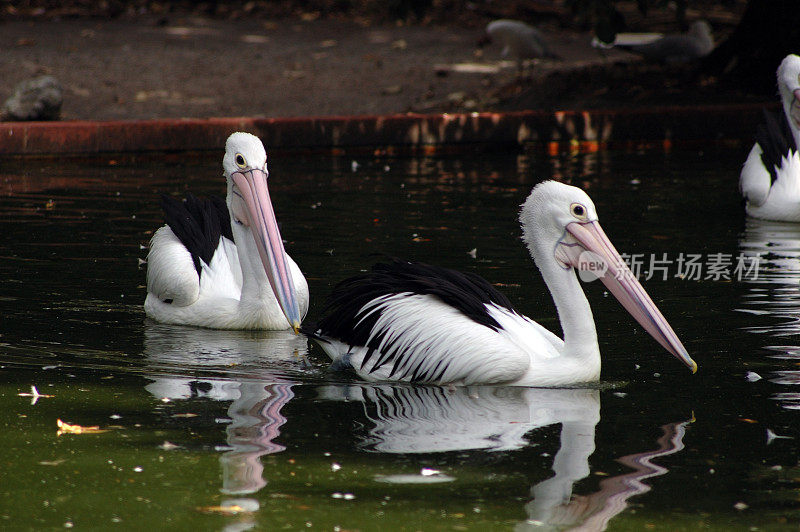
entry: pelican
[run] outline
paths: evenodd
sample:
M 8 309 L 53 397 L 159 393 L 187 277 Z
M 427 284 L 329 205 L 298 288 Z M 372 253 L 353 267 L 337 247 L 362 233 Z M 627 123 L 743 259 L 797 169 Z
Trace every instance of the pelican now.
M 501 19 L 490 22 L 486 28 L 486 36 L 478 43 L 483 44 L 495 41 L 504 46 L 500 54 L 504 57 L 511 56 L 517 61 L 518 74 L 523 72 L 523 62 L 537 58 L 558 58 L 551 51 L 541 34 L 537 29 L 517 20 Z
M 714 41 L 710 25 L 705 20 L 697 20 L 691 24 L 689 31 L 685 34 L 667 34 L 649 42 L 640 43 L 636 34 L 619 35 L 612 46 L 643 56 L 646 61 L 671 64 L 686 63 L 694 61 L 706 56 L 714 49 Z
M 599 380 L 600 355 L 593 315 L 573 269 L 597 271 L 602 281 L 632 315 L 662 346 L 696 372 L 697 366 L 658 309 L 625 264 L 601 228 L 592 200 L 580 189 L 552 180 L 536 185 L 520 211 L 524 240 L 555 302 L 564 336 L 563 340 L 539 324 L 515 311 L 508 300 L 481 277 L 433 266 L 399 261 L 374 266 L 372 271 L 340 282 L 334 289 L 318 324 L 304 329 L 334 361 L 335 367 L 350 367 L 363 379 L 464 385 L 500 383 L 527 386 L 558 386 Z
M 772 113 L 765 111 L 765 123 L 757 128 L 756 141 L 745 162 L 740 175 L 740 190 L 746 202 L 746 212 L 752 217 L 776 221 L 800 222 L 800 155 L 797 148 L 800 136 L 800 57 L 796 55 L 788 55 L 781 63 L 777 72 L 777 83 L 782 105 L 782 112 Z
M 227 139 L 223 165 L 227 186 L 226 202 L 218 198 L 202 201 L 190 195 L 184 202 L 164 197 L 162 203 L 167 224 L 158 229 L 152 237 L 147 262 L 147 295 L 144 306 L 147 316 L 159 322 L 219 329 L 257 329 L 282 330 L 291 328 L 297 331 L 308 307 L 309 297 L 307 282 L 297 265 L 285 252 L 267 188 L 268 169 L 266 152 L 260 140 L 252 134 L 236 132 Z

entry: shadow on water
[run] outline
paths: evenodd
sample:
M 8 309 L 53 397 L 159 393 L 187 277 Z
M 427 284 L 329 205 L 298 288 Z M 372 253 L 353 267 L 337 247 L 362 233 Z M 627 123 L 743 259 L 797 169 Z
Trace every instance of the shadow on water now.
M 635 325 L 597 282 L 584 285 L 595 315 L 606 383 L 595 389 L 548 390 L 500 387 L 423 387 L 359 382 L 351 375 L 330 372 L 325 355 L 305 338 L 288 333 L 213 331 L 155 324 L 143 316 L 145 245 L 162 220 L 157 194 L 223 193 L 217 159 L 172 157 L 165 161 L 91 160 L 72 165 L 19 161 L 2 167 L 0 187 L 0 326 L 0 461 L 4 468 L 0 522 L 21 529 L 88 527 L 247 529 L 560 529 L 790 529 L 797 520 L 798 454 L 796 371 L 798 244 L 792 227 L 744 222 L 734 179 L 744 153 L 604 152 L 590 155 L 484 154 L 469 157 L 270 158 L 271 191 L 286 246 L 309 279 L 313 320 L 334 283 L 371 265 L 377 251 L 478 273 L 500 288 L 522 312 L 554 331 L 560 330 L 552 303 L 520 240 L 516 212 L 535 182 L 554 177 L 588 189 L 607 232 L 621 253 L 763 254 L 762 277 L 752 280 L 679 277 L 675 267 L 642 282 L 700 364 L 693 377 Z M 57 419 L 105 432 L 56 436 Z M 35 401 L 25 395 L 33 384 L 43 396 Z M 762 373 L 765 379 L 747 381 L 748 371 Z

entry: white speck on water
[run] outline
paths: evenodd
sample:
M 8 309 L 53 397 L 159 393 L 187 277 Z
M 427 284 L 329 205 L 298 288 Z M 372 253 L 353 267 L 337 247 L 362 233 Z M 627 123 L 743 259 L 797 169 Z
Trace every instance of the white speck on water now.
M 749 505 L 741 501 L 738 502 L 734 504 L 734 506 L 735 509 L 741 511 L 746 509 L 749 508 Z
M 627 393 L 623 392 L 614 392 L 613 395 L 620 398 L 623 398 L 627 396 Z
M 430 476 L 437 475 L 441 474 L 441 471 L 430 468 L 422 468 L 420 471 L 420 475 L 425 476 Z
M 134 473 L 135 472 L 142 472 L 143 470 L 144 469 L 140 466 L 137 466 L 133 468 Z
M 471 258 L 476 259 L 477 253 L 477 248 L 473 248 L 472 250 L 468 251 L 468 254 Z
M 331 466 L 331 470 L 335 472 L 340 470 L 342 466 L 340 464 L 336 463 L 332 463 Z
M 762 378 L 758 373 L 750 371 L 748 371 L 745 376 L 746 379 L 750 382 L 755 382 L 762 379 Z

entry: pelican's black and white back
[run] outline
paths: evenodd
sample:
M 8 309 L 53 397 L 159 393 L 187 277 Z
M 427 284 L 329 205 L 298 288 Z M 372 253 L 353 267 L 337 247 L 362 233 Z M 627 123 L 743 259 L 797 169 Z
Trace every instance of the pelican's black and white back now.
M 316 325 L 304 328 L 338 364 L 350 366 L 360 375 L 371 380 L 390 380 L 443 383 L 462 381 L 466 383 L 507 381 L 525 372 L 529 364 L 526 350 L 531 339 L 517 334 L 520 327 L 540 332 L 534 339 L 543 345 L 563 343 L 557 336 L 515 311 L 509 300 L 478 275 L 425 264 L 395 260 L 389 263 L 376 264 L 371 271 L 346 280 L 335 287 L 323 312 L 325 316 Z M 557 356 L 557 350 L 551 349 L 551 356 Z

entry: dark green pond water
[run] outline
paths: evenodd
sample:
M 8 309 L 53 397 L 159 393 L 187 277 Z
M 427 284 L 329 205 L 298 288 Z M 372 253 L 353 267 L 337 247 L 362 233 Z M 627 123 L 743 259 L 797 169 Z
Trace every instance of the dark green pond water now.
M 100 530 L 530 530 L 540 529 L 627 530 L 796 530 L 800 521 L 800 390 L 800 293 L 800 226 L 746 222 L 737 192 L 738 172 L 746 150 L 621 153 L 567 156 L 501 154 L 405 159 L 347 158 L 272 156 L 271 193 L 288 250 L 306 274 L 313 298 L 308 318 L 315 319 L 332 284 L 369 266 L 381 252 L 480 273 L 509 295 L 520 311 L 558 331 L 553 303 L 519 239 L 517 208 L 537 181 L 553 177 L 584 187 L 595 201 L 603 228 L 620 251 L 642 262 L 642 282 L 700 366 L 695 376 L 657 345 L 597 283 L 584 284 L 595 314 L 603 361 L 603 381 L 597 389 L 554 390 L 499 387 L 446 388 L 364 383 L 349 375 L 331 372 L 322 351 L 290 333 L 211 331 L 154 324 L 143 315 L 146 243 L 161 221 L 158 193 L 225 193 L 218 158 L 189 154 L 156 161 L 5 161 L 0 168 L 0 529 L 17 530 L 74 528 Z M 59 435 L 57 420 L 102 431 Z M 757 275 L 736 268 L 760 252 Z M 34 385 L 43 398 L 24 396 Z

